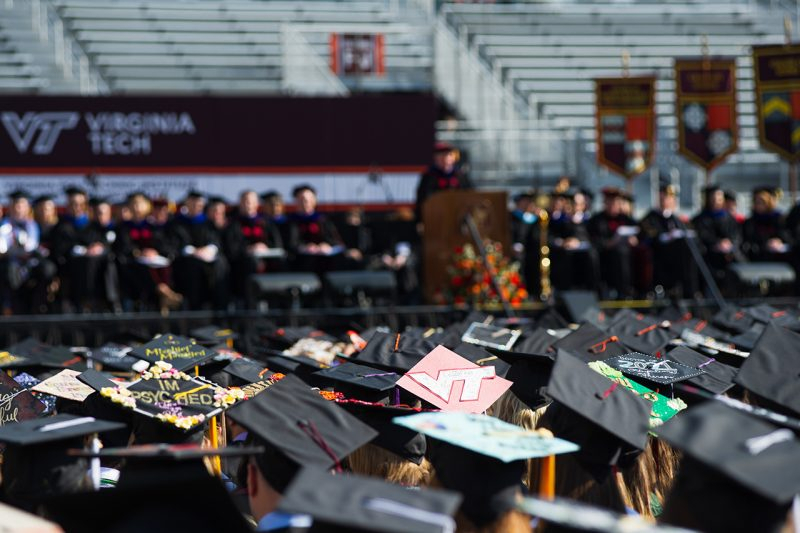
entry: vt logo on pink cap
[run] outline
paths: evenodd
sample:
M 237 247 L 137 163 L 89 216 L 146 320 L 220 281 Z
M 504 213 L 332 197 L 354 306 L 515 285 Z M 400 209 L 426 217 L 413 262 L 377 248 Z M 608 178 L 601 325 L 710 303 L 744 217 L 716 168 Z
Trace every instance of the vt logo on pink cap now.
M 494 403 L 513 383 L 496 375 L 494 366 L 480 366 L 464 358 L 442 346 L 438 346 L 396 382 L 399 386 L 445 411 L 453 411 L 475 413 L 481 413 Z

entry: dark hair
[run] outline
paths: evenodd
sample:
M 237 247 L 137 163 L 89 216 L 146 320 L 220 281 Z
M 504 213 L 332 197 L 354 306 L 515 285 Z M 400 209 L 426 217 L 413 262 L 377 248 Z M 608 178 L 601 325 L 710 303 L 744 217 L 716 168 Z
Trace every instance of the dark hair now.
M 307 184 L 302 184 L 300 185 L 295 187 L 292 191 L 292 196 L 295 197 L 299 194 L 306 191 L 310 191 L 312 193 L 316 196 L 316 191 L 311 185 Z

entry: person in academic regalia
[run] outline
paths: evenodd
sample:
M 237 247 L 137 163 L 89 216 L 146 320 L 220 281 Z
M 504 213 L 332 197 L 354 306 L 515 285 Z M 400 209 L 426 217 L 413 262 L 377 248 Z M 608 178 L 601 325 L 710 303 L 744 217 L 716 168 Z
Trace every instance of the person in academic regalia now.
M 94 197 L 89 200 L 91 224 L 97 227 L 97 231 L 104 233 L 107 242 L 112 253 L 107 264 L 102 285 L 105 299 L 116 310 L 121 310 L 119 288 L 119 278 L 113 253 L 113 246 L 117 238 L 117 228 L 113 216 L 112 207 L 109 201 L 101 197 Z
M 323 214 L 317 211 L 317 200 L 316 191 L 309 185 L 300 185 L 293 190 L 293 195 L 298 210 L 289 217 L 294 227 L 293 231 L 296 237 L 294 253 L 295 253 L 295 269 L 322 272 L 338 267 L 341 263 L 344 248 L 343 242 L 334 224 Z
M 732 263 L 744 259 L 740 250 L 741 237 L 739 225 L 725 208 L 725 202 L 724 193 L 719 186 L 713 185 L 704 189 L 704 208 L 692 221 L 692 225 L 696 231 L 699 242 L 703 246 L 705 258 L 715 277 L 720 282 L 725 281 L 727 267 Z
M 592 244 L 587 225 L 589 215 L 586 209 L 588 196 L 584 191 L 564 191 L 553 194 L 550 220 L 548 230 L 551 259 L 551 278 L 554 288 L 561 290 L 580 289 L 595 290 L 599 280 L 599 262 L 597 252 Z
M 422 209 L 425 202 L 432 194 L 441 191 L 459 189 L 472 189 L 473 185 L 469 178 L 465 175 L 457 165 L 458 159 L 457 150 L 451 144 L 439 142 L 434 145 L 433 164 L 422 174 L 417 188 L 415 212 L 418 223 L 422 222 Z
M 41 311 L 46 308 L 48 287 L 56 274 L 56 266 L 48 259 L 49 251 L 40 245 L 39 227 L 32 218 L 29 197 L 24 191 L 17 190 L 10 194 L 11 203 L 9 207 L 7 218 L 0 220 L 0 284 L 0 291 L 6 293 L 1 295 L 7 310 L 17 314 L 28 314 Z
M 209 303 L 216 309 L 222 309 L 227 306 L 228 292 L 227 282 L 228 264 L 220 249 L 222 245 L 216 229 L 205 214 L 205 197 L 197 191 L 190 191 L 185 199 L 183 211 L 168 224 L 168 233 L 174 244 L 176 251 L 176 258 L 173 265 L 177 291 L 183 294 L 190 309 L 199 309 Z
M 672 185 L 662 185 L 659 190 L 659 205 L 648 213 L 640 222 L 641 239 L 650 253 L 653 267 L 653 284 L 662 288 L 664 292 L 677 297 L 693 297 L 697 290 L 697 271 L 686 241 L 686 222 L 676 214 L 677 205 L 676 190 Z
M 76 310 L 98 309 L 104 296 L 104 277 L 108 264 L 110 247 L 105 232 L 90 221 L 88 210 L 88 195 L 84 190 L 77 187 L 71 187 L 66 190 L 68 201 L 66 214 L 52 231 L 52 255 L 58 264 L 61 280 L 64 285 L 66 300 Z
M 161 311 L 178 308 L 181 304 L 184 298 L 173 290 L 172 283 L 171 259 L 175 252 L 169 240 L 164 227 L 154 224 L 149 218 L 152 208 L 150 199 L 142 192 L 134 192 L 128 196 L 128 204 L 131 215 L 131 219 L 122 223 L 118 231 L 118 237 L 113 246 L 120 269 L 121 277 L 123 281 L 122 288 L 127 302 L 138 302 L 143 305 L 157 303 Z
M 752 215 L 744 223 L 742 227 L 742 250 L 751 261 L 789 262 L 789 254 L 788 237 L 784 223 L 784 218 L 781 212 L 777 207 L 778 199 L 778 190 L 768 187 L 757 187 L 753 192 Z
M 623 213 L 624 200 L 620 190 L 615 188 L 607 188 L 602 191 L 604 198 L 604 211 L 592 217 L 587 224 L 587 229 L 595 246 L 599 252 L 601 278 L 608 296 L 612 298 L 623 297 L 629 297 L 633 296 L 632 257 L 632 251 L 638 244 L 638 239 L 636 235 L 636 225 L 632 218 Z
M 40 244 L 43 248 L 50 250 L 52 243 L 51 238 L 52 232 L 59 220 L 55 203 L 51 195 L 42 195 L 37 197 L 33 201 L 33 217 L 39 228 Z
M 738 204 L 736 195 L 734 191 L 728 190 L 724 191 L 725 204 L 725 208 L 736 221 L 740 226 L 744 223 L 746 218 L 744 214 L 738 211 Z
M 233 294 L 238 298 L 245 299 L 248 279 L 251 275 L 270 271 L 281 270 L 283 261 L 279 259 L 266 259 L 263 254 L 272 249 L 283 249 L 283 244 L 278 228 L 266 218 L 258 213 L 259 201 L 258 195 L 253 190 L 247 190 L 241 193 L 238 214 L 227 227 L 224 234 L 225 251 L 231 265 Z
M 347 269 L 356 270 L 364 269 L 366 265 L 366 259 L 372 247 L 372 241 L 370 229 L 366 223 L 363 209 L 357 208 L 352 208 L 345 213 L 343 219 L 336 226 L 340 236 L 346 249 L 343 267 Z
M 226 229 L 228 225 L 227 210 L 227 204 L 224 198 L 217 196 L 208 197 L 208 202 L 206 208 L 206 215 L 212 226 L 217 230 L 219 240 L 223 240 Z
M 514 196 L 514 208 L 510 214 L 512 251 L 516 260 L 520 261 L 522 275 L 529 293 L 537 295 L 541 292 L 541 271 L 540 267 L 541 253 L 541 230 L 540 221 L 535 203 L 535 192 L 525 191 Z
M 282 197 L 279 192 L 273 190 L 262 194 L 260 197 L 262 202 L 262 212 L 266 220 L 275 226 L 279 233 L 282 245 L 288 253 L 296 247 L 297 236 L 295 234 L 295 227 L 291 222 L 290 218 L 285 212 L 285 205 Z

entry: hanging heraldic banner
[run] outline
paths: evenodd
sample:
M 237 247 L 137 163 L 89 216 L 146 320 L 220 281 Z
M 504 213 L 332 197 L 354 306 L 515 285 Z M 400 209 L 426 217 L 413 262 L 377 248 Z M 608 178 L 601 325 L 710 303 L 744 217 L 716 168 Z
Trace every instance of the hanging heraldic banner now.
M 336 74 L 342 76 L 381 75 L 385 74 L 384 49 L 384 38 L 382 34 L 332 34 L 330 38 L 331 70 Z
M 723 162 L 728 156 L 737 150 L 738 140 L 736 105 L 736 87 L 735 78 L 736 66 L 734 58 L 688 58 L 675 60 L 676 102 L 676 110 L 678 129 L 679 152 L 686 158 L 707 170 L 711 169 Z
M 598 163 L 630 179 L 644 172 L 652 162 L 655 146 L 655 77 L 595 78 L 596 105 L 597 151 Z
M 789 162 L 797 162 L 800 157 L 800 45 L 768 45 L 753 47 L 753 62 L 755 73 L 756 99 L 760 143 L 764 149 L 776 153 Z

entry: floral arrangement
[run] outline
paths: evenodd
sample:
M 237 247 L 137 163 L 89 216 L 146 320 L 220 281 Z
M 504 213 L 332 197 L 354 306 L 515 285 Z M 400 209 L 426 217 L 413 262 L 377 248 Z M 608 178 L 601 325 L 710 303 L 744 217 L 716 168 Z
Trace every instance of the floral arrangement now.
M 318 390 L 319 394 L 326 400 L 331 401 L 335 401 L 342 400 L 345 398 L 343 393 L 334 391 Z
M 175 413 L 158 413 L 155 418 L 159 420 L 173 425 L 181 429 L 186 430 L 204 422 L 206 417 L 202 414 L 187 416 Z
M 520 264 L 511 260 L 503 254 L 501 243 L 486 241 L 487 261 L 494 271 L 500 290 L 500 295 L 494 288 L 491 281 L 491 275 L 487 269 L 481 256 L 470 243 L 456 248 L 451 265 L 448 267 L 449 281 L 449 288 L 447 292 L 450 301 L 455 304 L 497 304 L 502 302 L 501 295 L 512 305 L 518 306 L 529 296 L 519 272 Z
M 236 387 L 231 388 L 217 387 L 214 394 L 214 406 L 217 407 L 227 408 L 239 401 L 246 399 L 246 395 L 240 388 Z
M 118 387 L 103 387 L 100 391 L 101 396 L 108 398 L 114 403 L 116 403 L 128 408 L 133 409 L 136 407 L 136 401 L 131 392 L 127 388 L 116 386 Z
M 171 364 L 163 361 L 158 361 L 152 365 L 141 374 L 141 379 L 145 380 L 154 379 L 179 379 L 187 381 L 191 379 L 191 376 L 174 368 Z

